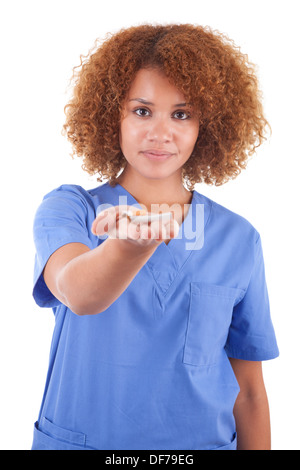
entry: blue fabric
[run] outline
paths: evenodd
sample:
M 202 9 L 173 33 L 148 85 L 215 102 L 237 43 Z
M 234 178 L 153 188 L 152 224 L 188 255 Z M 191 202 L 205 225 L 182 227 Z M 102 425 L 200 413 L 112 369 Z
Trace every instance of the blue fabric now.
M 236 448 L 236 429 L 232 410 L 239 391 L 239 387 L 230 364 L 228 357 L 254 361 L 268 360 L 277 357 L 278 351 L 270 314 L 260 235 L 247 220 L 194 191 L 191 207 L 177 238 L 161 244 L 121 296 L 104 312 L 90 316 L 77 316 L 51 294 L 44 281 L 42 273 L 46 263 L 53 252 L 67 243 L 80 242 L 92 249 L 105 241 L 91 234 L 91 226 L 100 205 L 139 204 L 120 184 L 113 188 L 107 183 L 87 191 L 76 185 L 64 185 L 47 194 L 37 211 L 34 222 L 34 237 L 36 248 L 33 297 L 39 306 L 53 308 L 55 323 L 46 385 L 39 416 L 34 429 L 33 449 L 179 449 L 224 450 Z M 194 227 L 196 234 L 194 240 L 187 240 L 187 226 Z M 198 207 L 204 208 L 202 223 L 196 216 Z M 188 244 L 199 249 L 186 249 Z

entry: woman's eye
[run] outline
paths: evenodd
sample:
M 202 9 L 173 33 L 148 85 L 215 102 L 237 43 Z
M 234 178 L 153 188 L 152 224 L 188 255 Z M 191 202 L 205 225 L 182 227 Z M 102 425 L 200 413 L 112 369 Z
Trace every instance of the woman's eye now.
M 139 116 L 144 117 L 149 115 L 149 111 L 147 109 L 143 108 L 139 108 L 133 111 Z
M 151 112 L 146 108 L 136 108 L 133 112 L 140 117 L 147 117 L 151 115 Z M 177 111 L 172 115 L 178 120 L 185 120 L 190 118 L 190 114 L 184 111 Z
M 187 113 L 183 111 L 176 111 L 178 112 L 174 113 L 174 117 L 178 118 L 176 119 L 183 120 L 191 118 L 189 117 L 191 116 Z

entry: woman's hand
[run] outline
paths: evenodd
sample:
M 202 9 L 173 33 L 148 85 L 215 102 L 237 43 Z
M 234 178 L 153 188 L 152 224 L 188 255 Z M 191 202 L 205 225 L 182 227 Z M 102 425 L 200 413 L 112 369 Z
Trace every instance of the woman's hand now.
M 148 213 L 140 210 L 133 206 L 115 206 L 100 212 L 92 224 L 92 231 L 95 235 L 100 236 L 107 234 L 109 238 L 116 238 L 126 240 L 130 243 L 146 247 L 158 245 L 164 241 L 169 240 L 176 237 L 179 231 L 179 225 L 171 212 L 169 220 L 159 220 L 140 223 L 133 223 L 127 215 L 123 214 L 129 211 L 134 215 L 143 215 Z

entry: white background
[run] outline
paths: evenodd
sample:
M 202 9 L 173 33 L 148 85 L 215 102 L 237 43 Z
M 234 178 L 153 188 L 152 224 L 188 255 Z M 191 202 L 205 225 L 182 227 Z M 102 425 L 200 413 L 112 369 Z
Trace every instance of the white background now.
M 87 54 L 97 38 L 103 38 L 106 33 L 142 23 L 194 23 L 211 26 L 232 38 L 258 67 L 258 74 L 264 97 L 265 112 L 274 133 L 248 165 L 248 169 L 235 180 L 219 188 L 197 185 L 197 190 L 248 219 L 260 233 L 262 238 L 273 321 L 281 354 L 280 359 L 264 363 L 264 374 L 271 409 L 273 449 L 300 450 L 299 422 L 300 418 L 299 351 L 300 316 L 299 299 L 299 173 L 300 169 L 299 134 L 299 46 L 298 1 L 254 0 L 249 1 L 231 0 L 162 0 L 140 1 L 52 0 L 1 1 L 0 13 L 1 81 L 0 91 L 1 127 L 1 278 L 0 381 L 0 449 L 30 449 L 32 439 L 33 423 L 37 418 L 43 392 L 54 320 L 51 310 L 38 308 L 31 297 L 34 250 L 32 235 L 32 224 L 35 211 L 45 193 L 64 183 L 78 184 L 88 189 L 98 185 L 97 180 L 81 170 L 81 161 L 70 157 L 70 146 L 61 134 L 64 117 L 63 109 L 68 97 L 66 90 L 74 66 L 80 63 L 79 54 Z

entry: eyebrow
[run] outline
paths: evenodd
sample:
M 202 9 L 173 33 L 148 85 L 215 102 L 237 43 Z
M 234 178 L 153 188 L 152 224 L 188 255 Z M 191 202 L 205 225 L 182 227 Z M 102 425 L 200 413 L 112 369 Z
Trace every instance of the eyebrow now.
M 133 99 L 128 100 L 131 101 L 137 101 L 141 103 L 146 105 L 150 105 L 154 106 L 154 103 L 148 101 L 142 98 L 135 98 Z M 180 103 L 172 105 L 175 107 L 180 107 L 187 106 L 187 103 L 183 102 L 185 103 Z

